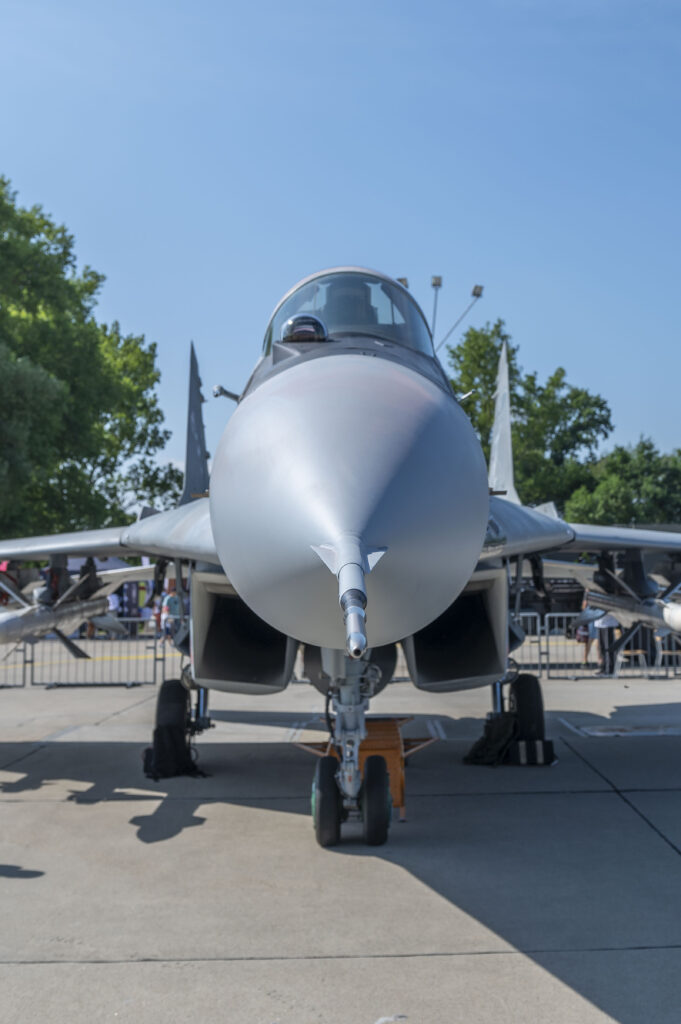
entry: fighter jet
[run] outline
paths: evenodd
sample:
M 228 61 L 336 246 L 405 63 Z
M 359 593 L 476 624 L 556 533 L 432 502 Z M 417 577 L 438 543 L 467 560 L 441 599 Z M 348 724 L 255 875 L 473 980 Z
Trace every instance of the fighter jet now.
M 208 725 L 207 695 L 210 689 L 255 694 L 282 691 L 292 678 L 297 653 L 302 646 L 307 677 L 327 698 L 327 716 L 336 755 L 319 759 L 313 785 L 313 817 L 317 841 L 326 847 L 339 841 L 343 820 L 361 816 L 366 842 L 385 843 L 390 822 L 388 778 L 384 758 L 369 757 L 361 773 L 359 751 L 371 698 L 391 682 L 400 643 L 415 686 L 438 693 L 491 685 L 495 712 L 510 708 L 520 725 L 544 736 L 541 691 L 534 676 L 510 676 L 508 582 L 511 561 L 570 545 L 598 550 L 605 561 L 622 547 L 641 552 L 649 541 L 630 532 L 574 527 L 491 491 L 480 443 L 438 360 L 427 321 L 407 288 L 384 274 L 356 267 L 341 267 L 308 276 L 280 299 L 265 330 L 262 352 L 242 395 L 216 390 L 237 400 L 208 474 L 197 363 L 192 349 L 185 486 L 180 506 L 125 527 L 0 542 L 0 557 L 26 560 L 62 554 L 147 554 L 174 563 L 176 580 L 187 579 L 191 602 L 188 637 L 191 666 L 181 681 L 168 681 L 160 688 L 152 762 L 158 767 L 173 749 L 179 765 L 188 755 L 189 736 Z M 660 550 L 681 551 L 679 535 L 653 535 Z

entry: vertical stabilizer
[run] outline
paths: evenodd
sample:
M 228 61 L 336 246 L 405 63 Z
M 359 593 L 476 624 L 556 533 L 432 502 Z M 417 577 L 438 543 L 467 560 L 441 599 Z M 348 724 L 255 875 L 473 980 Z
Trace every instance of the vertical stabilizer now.
M 504 340 L 501 351 L 496 384 L 494 421 L 492 429 L 489 474 L 489 485 L 493 491 L 504 492 L 507 500 L 520 505 L 520 500 L 514 484 L 513 460 L 511 430 L 510 390 L 508 368 L 507 346 Z
M 192 342 L 190 352 L 190 366 L 188 410 L 185 467 L 183 489 L 179 504 L 183 505 L 206 493 L 209 486 L 208 453 L 206 449 L 205 433 L 202 414 L 202 405 L 204 399 L 201 393 L 201 383 L 195 351 Z

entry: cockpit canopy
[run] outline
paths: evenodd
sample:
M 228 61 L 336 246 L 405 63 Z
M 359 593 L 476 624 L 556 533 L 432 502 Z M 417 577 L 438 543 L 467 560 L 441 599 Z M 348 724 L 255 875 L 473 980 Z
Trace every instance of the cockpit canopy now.
M 433 348 L 430 332 L 421 310 L 406 289 L 386 278 L 359 270 L 342 270 L 320 274 L 304 281 L 286 297 L 275 311 L 266 332 L 264 344 L 265 355 L 270 352 L 273 343 L 283 341 L 282 332 L 290 318 L 299 314 L 310 314 L 322 321 L 330 342 L 341 336 L 363 335 L 394 342 L 431 356 Z

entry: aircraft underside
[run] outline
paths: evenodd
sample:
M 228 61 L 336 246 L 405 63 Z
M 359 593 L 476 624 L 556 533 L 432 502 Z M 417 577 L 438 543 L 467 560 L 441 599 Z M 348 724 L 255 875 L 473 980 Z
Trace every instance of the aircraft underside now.
M 383 756 L 360 757 L 360 747 L 367 737 L 367 716 L 372 698 L 392 681 L 397 655 L 397 642 L 366 650 L 360 658 L 352 657 L 347 651 L 303 644 L 268 625 L 247 606 L 223 573 L 203 569 L 190 572 L 191 604 L 190 623 L 181 623 L 177 636 L 191 638 L 191 665 L 186 667 L 181 681 L 172 680 L 160 690 L 154 744 L 148 761 L 149 774 L 160 776 L 196 770 L 189 748 L 195 736 L 209 727 L 208 690 L 265 695 L 282 690 L 291 682 L 298 653 L 302 655 L 304 677 L 325 696 L 329 741 L 328 753 L 318 761 L 313 781 L 312 812 L 317 840 L 324 846 L 338 843 L 344 821 L 362 819 L 365 840 L 371 844 L 385 843 L 392 815 L 390 782 Z M 423 629 L 401 641 L 411 679 L 418 688 L 440 693 L 491 685 L 496 711 L 503 711 L 502 683 L 513 681 L 507 670 L 508 579 L 505 567 L 479 567 L 464 590 L 446 611 Z M 524 702 L 542 703 L 537 686 Z M 529 739 L 543 739 L 543 723 Z

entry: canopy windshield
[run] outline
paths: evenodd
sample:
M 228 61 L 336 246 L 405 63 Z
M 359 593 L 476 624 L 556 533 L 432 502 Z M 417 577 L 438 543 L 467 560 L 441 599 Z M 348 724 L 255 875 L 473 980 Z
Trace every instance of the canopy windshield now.
M 428 355 L 433 355 L 431 335 L 421 311 L 407 291 L 385 279 L 360 272 L 341 271 L 319 276 L 303 284 L 290 295 L 276 311 L 268 327 L 265 338 L 265 352 L 269 351 L 273 342 L 281 341 L 282 328 L 289 318 L 300 313 L 310 313 L 322 320 L 330 337 L 357 334 L 366 335 L 392 341 Z

